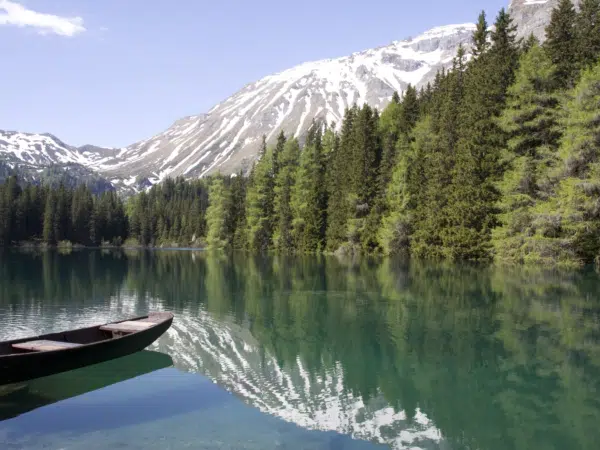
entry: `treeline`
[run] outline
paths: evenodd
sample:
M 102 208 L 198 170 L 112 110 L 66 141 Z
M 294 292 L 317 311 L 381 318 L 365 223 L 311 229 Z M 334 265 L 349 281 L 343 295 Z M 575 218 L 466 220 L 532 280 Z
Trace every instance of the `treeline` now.
M 347 108 L 340 132 L 315 122 L 303 146 L 281 134 L 273 148 L 266 149 L 247 180 L 245 199 L 229 191 L 223 177 L 211 180 L 207 218 L 207 241 L 210 246 L 298 252 L 330 251 L 399 253 L 428 258 L 456 260 L 501 260 L 543 263 L 582 264 L 600 258 L 600 0 L 583 0 L 577 13 L 570 0 L 561 0 L 547 29 L 547 40 L 542 46 L 533 36 L 524 41 L 516 40 L 516 30 L 508 13 L 501 9 L 491 32 L 483 12 L 473 37 L 473 57 L 468 60 L 465 48 L 459 48 L 451 70 L 439 72 L 434 82 L 418 92 L 410 86 L 401 99 L 396 95 L 381 115 L 368 106 Z
M 248 176 L 215 176 L 198 181 L 168 180 L 131 199 L 126 206 L 128 221 L 115 216 L 120 234 L 97 232 L 96 218 L 88 240 L 129 238 L 143 245 L 163 245 L 171 243 L 219 248 L 302 253 L 328 252 L 401 254 L 430 259 L 501 261 L 577 265 L 600 260 L 600 20 L 600 0 L 581 0 L 578 12 L 570 0 L 561 0 L 552 15 L 543 46 L 533 36 L 523 41 L 516 39 L 516 29 L 504 8 L 498 13 L 493 27 L 489 27 L 484 13 L 480 13 L 470 56 L 460 47 L 450 70 L 438 73 L 433 82 L 418 90 L 409 85 L 401 99 L 397 93 L 382 113 L 368 106 L 347 108 L 341 127 L 314 122 L 304 143 L 280 133 L 273 148 L 268 148 L 264 137 L 260 158 Z M 59 240 L 63 234 L 55 233 L 51 240 Z M 111 194 L 105 199 L 119 203 Z
M 128 225 L 123 203 L 114 192 L 106 192 L 98 196 L 92 194 L 85 184 L 72 189 L 61 184 L 56 188 L 32 184 L 20 185 L 16 177 L 12 176 L 0 187 L 0 244 L 5 246 L 26 241 L 34 242 L 39 241 L 52 245 L 67 241 L 84 245 L 121 244 L 127 233 Z

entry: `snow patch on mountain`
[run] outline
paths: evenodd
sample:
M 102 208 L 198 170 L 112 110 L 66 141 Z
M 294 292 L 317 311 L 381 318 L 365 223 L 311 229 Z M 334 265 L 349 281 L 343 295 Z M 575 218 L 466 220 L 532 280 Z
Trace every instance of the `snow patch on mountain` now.
M 249 404 L 263 412 L 312 430 L 333 431 L 349 435 L 356 439 L 386 444 L 395 449 L 422 449 L 445 448 L 443 435 L 423 410 L 417 409 L 414 419 L 409 420 L 405 411 L 395 411 L 382 395 L 366 400 L 347 386 L 347 375 L 339 361 L 329 365 L 324 362 L 322 371 L 309 373 L 300 357 L 292 364 L 280 365 L 276 357 L 264 349 L 247 328 L 222 318 L 216 319 L 204 310 L 181 314 L 164 337 L 151 348 L 171 355 L 177 368 L 187 371 L 200 373 L 208 377 Z
M 320 119 L 340 126 L 346 109 L 355 104 L 366 104 L 382 109 L 388 104 L 394 91 L 404 92 L 408 85 L 421 86 L 432 80 L 438 70 L 450 65 L 459 45 L 470 46 L 472 33 L 475 28 L 474 24 L 460 24 L 434 28 L 416 37 L 393 42 L 389 45 L 354 53 L 348 56 L 304 63 L 249 84 L 233 95 L 216 105 L 206 114 L 180 119 L 164 132 L 128 147 L 121 155 L 120 161 L 109 161 L 98 166 L 99 169 L 120 177 L 135 173 L 152 179 L 161 180 L 168 176 L 200 177 L 218 171 L 226 174 L 248 169 L 256 159 L 263 134 L 271 144 L 281 129 L 289 136 L 304 137 L 313 119 Z

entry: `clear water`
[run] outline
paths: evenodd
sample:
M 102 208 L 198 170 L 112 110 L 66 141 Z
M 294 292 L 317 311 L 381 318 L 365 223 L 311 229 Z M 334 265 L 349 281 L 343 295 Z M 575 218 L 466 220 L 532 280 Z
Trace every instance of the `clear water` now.
M 4 252 L 0 256 L 0 339 L 27 336 L 124 318 L 154 310 L 171 310 L 177 315 L 172 328 L 147 351 L 103 364 L 31 382 L 0 396 L 0 449 L 178 449 L 182 448 L 331 449 L 393 448 L 400 449 L 597 449 L 600 438 L 600 326 L 599 275 L 592 270 L 572 272 L 425 265 L 384 260 L 342 261 L 334 258 L 225 256 L 193 251 L 124 252 L 78 251 L 69 254 Z

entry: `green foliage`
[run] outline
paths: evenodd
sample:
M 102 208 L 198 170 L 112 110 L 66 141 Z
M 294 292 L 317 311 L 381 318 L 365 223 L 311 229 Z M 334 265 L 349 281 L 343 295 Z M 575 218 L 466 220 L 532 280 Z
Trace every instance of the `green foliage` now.
M 543 49 L 535 43 L 522 57 L 515 83 L 509 88 L 507 106 L 499 120 L 500 125 L 509 137 L 501 162 L 505 170 L 504 177 L 498 186 L 502 195 L 499 204 L 501 226 L 494 231 L 494 243 L 497 260 L 525 259 L 521 251 L 527 251 L 528 246 L 522 244 L 528 240 L 533 218 L 533 210 L 538 202 L 548 198 L 553 192 L 553 183 L 550 175 L 554 167 L 558 165 L 557 147 L 560 136 L 559 119 L 559 97 L 554 91 L 555 67 Z
M 206 242 L 209 249 L 222 249 L 229 246 L 229 237 L 227 231 L 228 209 L 229 211 L 228 203 L 230 199 L 224 185 L 223 179 L 218 176 L 213 178 L 209 188 L 209 192 L 208 197 L 209 205 L 206 212 L 207 231 Z
M 579 6 L 579 12 L 575 24 L 578 54 L 578 60 L 580 67 L 585 68 L 592 66 L 598 62 L 600 58 L 600 0 L 581 0 Z
M 510 15 L 502 8 L 490 30 L 484 12 L 480 13 L 473 37 L 473 58 L 469 59 L 465 48 L 460 46 L 451 68 L 440 70 L 432 81 L 418 90 L 409 84 L 401 95 L 396 91 L 382 113 L 367 105 L 347 107 L 340 128 L 330 128 L 313 120 L 303 144 L 279 131 L 271 148 L 263 135 L 258 159 L 249 174 L 192 181 L 168 180 L 129 199 L 125 209 L 113 192 L 96 197 L 86 188 L 74 189 L 61 183 L 51 189 L 20 186 L 9 178 L 0 194 L 0 241 L 6 245 L 32 235 L 52 244 L 66 239 L 75 243 L 138 242 L 142 245 L 200 245 L 205 241 L 210 248 L 307 253 L 319 252 L 404 254 L 420 258 L 455 260 L 484 260 L 576 264 L 600 260 L 600 210 L 598 69 L 596 63 L 600 57 L 600 0 L 582 0 L 577 13 L 570 0 L 561 0 L 552 14 L 547 40 L 542 47 L 534 36 L 519 42 Z M 0 165 L 0 176 L 10 176 L 10 171 Z
M 268 250 L 271 246 L 271 242 L 273 230 L 274 186 L 273 161 L 273 151 L 265 148 L 264 153 L 259 161 L 253 169 L 251 181 L 248 187 L 246 202 L 247 208 L 246 212 L 247 242 L 248 248 L 252 251 L 262 252 Z
M 293 227 L 294 213 L 292 205 L 292 196 L 296 182 L 296 174 L 298 167 L 300 152 L 300 145 L 296 139 L 290 139 L 285 142 L 283 150 L 280 155 L 280 168 L 275 180 L 275 201 L 274 207 L 275 221 L 275 228 L 273 236 L 273 243 L 275 248 L 286 253 L 295 249 L 295 244 L 293 234 Z
M 486 18 L 486 13 L 482 10 L 478 18 L 477 27 L 473 35 L 473 48 L 472 53 L 475 58 L 486 52 L 489 44 L 488 39 L 489 33 L 488 24 Z
M 572 0 L 560 0 L 557 6 L 552 12 L 551 21 L 546 30 L 546 34 L 547 40 L 543 43 L 552 63 L 556 66 L 555 76 L 556 84 L 562 88 L 572 87 L 576 76 L 578 64 L 577 58 L 576 43 L 577 36 L 575 27 L 577 18 L 577 14 L 574 6 Z
M 137 239 L 143 246 L 152 245 L 156 246 L 178 244 L 197 246 L 201 238 L 206 236 L 206 220 L 205 216 L 208 205 L 208 189 L 205 181 L 201 180 L 189 182 L 177 177 L 177 179 L 167 179 L 162 183 L 151 188 L 130 199 L 127 206 L 130 228 L 130 237 Z
M 296 182 L 291 197 L 291 206 L 294 217 L 292 224 L 292 234 L 295 247 L 300 252 L 307 253 L 320 251 L 324 250 L 327 219 L 327 191 L 325 171 L 325 152 L 331 152 L 333 143 L 331 134 L 327 134 L 327 149 L 324 149 L 322 127 L 321 123 L 313 121 L 303 150 L 300 156 L 300 162 L 296 177 Z
M 27 184 L 20 186 L 15 177 L 10 177 L 0 188 L 0 244 L 6 246 L 26 242 L 41 242 L 51 245 L 64 241 L 82 245 L 96 245 L 102 243 L 120 244 L 127 237 L 128 225 L 122 201 L 111 190 L 99 196 L 94 196 L 86 185 L 80 185 L 74 189 L 61 184 L 56 188 Z

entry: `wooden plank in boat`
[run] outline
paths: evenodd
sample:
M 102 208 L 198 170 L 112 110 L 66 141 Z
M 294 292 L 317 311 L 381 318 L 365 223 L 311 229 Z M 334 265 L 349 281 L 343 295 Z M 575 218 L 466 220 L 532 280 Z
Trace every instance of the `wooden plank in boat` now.
M 119 323 L 109 324 L 100 327 L 100 330 L 107 331 L 128 332 L 135 332 L 144 330 L 156 324 L 152 322 L 128 321 Z
M 82 345 L 82 344 L 63 342 L 59 341 L 43 340 L 37 340 L 33 341 L 29 341 L 20 343 L 12 344 L 13 348 L 24 350 L 41 351 L 46 351 L 61 350 L 69 348 L 78 347 Z

